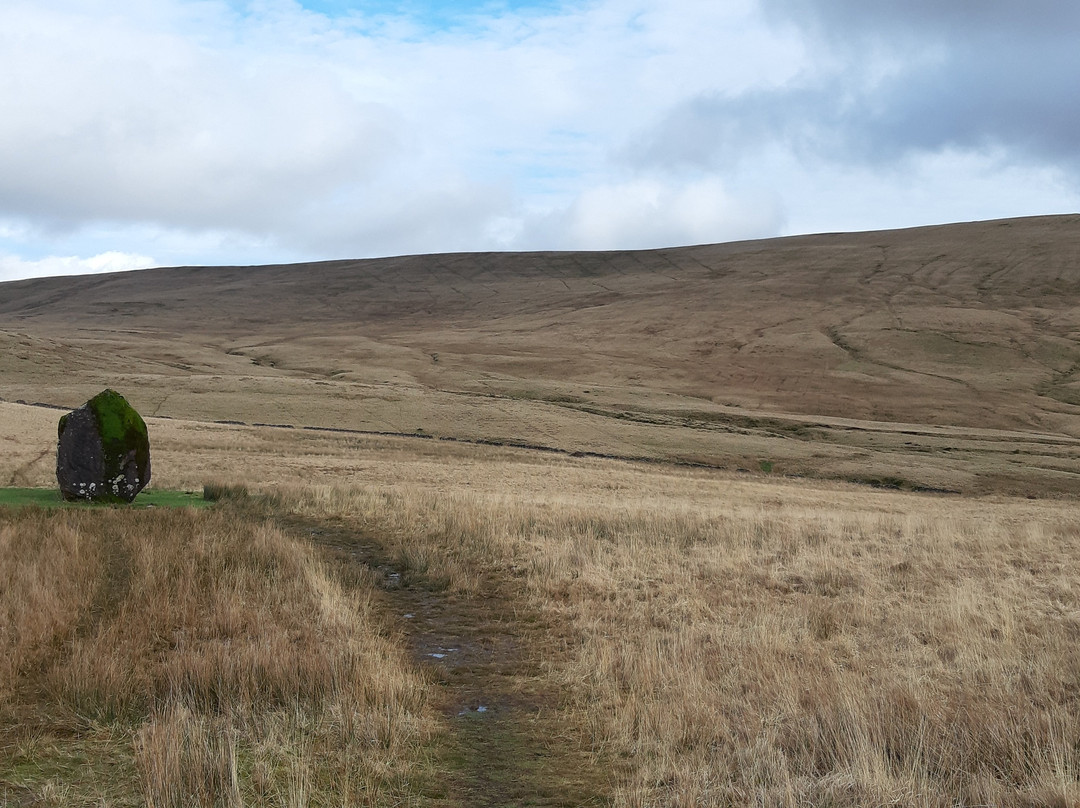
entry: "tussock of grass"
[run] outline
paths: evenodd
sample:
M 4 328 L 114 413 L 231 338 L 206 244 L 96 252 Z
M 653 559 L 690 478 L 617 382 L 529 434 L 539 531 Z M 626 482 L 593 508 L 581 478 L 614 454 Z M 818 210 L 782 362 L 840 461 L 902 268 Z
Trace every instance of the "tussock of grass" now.
M 224 500 L 241 500 L 246 498 L 250 495 L 247 486 L 240 484 L 235 484 L 216 482 L 204 483 L 203 490 L 203 499 L 209 502 L 214 502 Z
M 64 804 L 89 804 L 120 787 L 108 775 L 120 765 L 130 778 L 123 793 L 108 802 L 164 806 L 319 803 L 376 804 L 401 798 L 417 756 L 416 746 L 430 731 L 422 682 L 387 638 L 371 606 L 372 582 L 362 577 L 345 587 L 309 548 L 288 538 L 265 521 L 230 511 L 29 510 L 0 512 L 0 727 L 0 783 L 23 788 L 42 799 L 53 771 L 75 746 L 86 753 Z M 128 739 L 120 744 L 88 746 L 84 739 L 103 728 Z
M 295 491 L 284 498 L 313 513 L 345 514 L 384 537 L 408 563 L 443 576 L 451 590 L 477 593 L 484 569 L 520 578 L 521 611 L 534 610 L 568 626 L 570 658 L 552 663 L 550 674 L 567 695 L 566 715 L 578 720 L 600 758 L 626 764 L 615 798 L 616 805 L 1071 805 L 1080 800 L 1080 647 L 1080 518 L 1066 507 L 978 503 L 899 494 L 851 495 L 841 490 L 732 485 L 711 503 L 678 496 L 677 490 L 638 501 L 567 492 L 516 500 L 461 492 L 443 495 L 405 487 L 380 492 L 324 488 Z

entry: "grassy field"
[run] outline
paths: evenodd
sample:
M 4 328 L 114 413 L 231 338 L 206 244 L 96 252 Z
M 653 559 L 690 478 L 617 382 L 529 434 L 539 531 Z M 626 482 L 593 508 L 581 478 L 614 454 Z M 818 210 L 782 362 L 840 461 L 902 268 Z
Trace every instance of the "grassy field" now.
M 0 606 L 4 612 L 0 792 L 13 804 L 70 805 L 883 805 L 1074 805 L 1080 798 L 1080 651 L 1080 516 L 1073 503 L 880 491 L 868 487 L 557 455 L 509 448 L 162 421 L 154 463 L 163 485 L 191 488 L 188 473 L 244 485 L 210 510 L 0 509 Z
M 3 627 L 0 678 L 0 794 L 6 804 L 187 806 L 191 805 L 371 803 L 408 792 L 407 777 L 421 768 L 418 753 L 432 729 L 422 677 L 380 632 L 381 618 L 371 614 L 371 581 L 360 575 L 344 582 L 306 546 L 288 538 L 265 521 L 242 514 L 191 510 L 0 510 L 0 532 Z
M 299 490 L 285 499 L 306 513 L 350 520 L 360 532 L 379 531 L 405 571 L 444 581 L 448 591 L 489 604 L 491 570 L 520 590 L 501 610 L 534 616 L 555 629 L 561 649 L 543 654 L 546 685 L 560 697 L 566 737 L 588 744 L 602 770 L 614 773 L 607 794 L 614 805 L 1073 805 L 1080 797 L 1080 703 L 1076 686 L 1080 517 L 1070 508 L 961 502 L 906 495 L 870 495 L 841 489 L 592 469 L 566 471 L 561 482 L 522 498 L 479 492 L 439 495 L 406 487 L 390 493 L 336 488 Z
M 420 257 L 302 267 L 191 269 L 0 285 L 0 785 L 0 806 L 432 806 L 780 806 L 1059 807 L 1080 805 L 1080 347 L 1077 218 L 1050 218 L 903 232 L 828 236 L 639 253 Z M 132 507 L 54 507 L 56 419 L 108 385 L 122 391 L 147 419 L 154 480 Z

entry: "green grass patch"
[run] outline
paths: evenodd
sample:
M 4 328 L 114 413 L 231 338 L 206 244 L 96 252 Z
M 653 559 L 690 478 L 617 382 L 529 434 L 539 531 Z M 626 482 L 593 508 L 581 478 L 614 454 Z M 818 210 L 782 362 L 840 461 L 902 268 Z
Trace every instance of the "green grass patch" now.
M 24 736 L 0 753 L 0 805 L 67 806 L 78 808 L 108 805 L 116 808 L 143 805 L 136 791 L 138 779 L 130 737 L 130 730 L 118 725 L 91 728 L 80 736 L 53 736 L 47 733 Z
M 182 507 L 209 507 L 212 503 L 204 499 L 201 492 L 147 489 L 141 492 L 130 505 L 101 504 L 82 501 L 76 502 L 64 502 L 58 489 L 46 488 L 0 488 L 0 507 L 20 507 L 35 506 L 44 508 L 67 507 L 117 507 L 136 508 L 159 507 L 175 508 Z

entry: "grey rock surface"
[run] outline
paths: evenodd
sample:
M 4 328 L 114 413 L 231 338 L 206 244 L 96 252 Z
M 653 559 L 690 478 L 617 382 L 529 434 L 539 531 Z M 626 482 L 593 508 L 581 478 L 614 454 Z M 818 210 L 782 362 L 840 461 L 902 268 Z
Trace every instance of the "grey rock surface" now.
M 149 444 L 145 423 L 124 397 L 112 390 L 105 390 L 82 406 L 62 417 L 59 422 L 56 472 L 61 494 L 68 501 L 83 500 L 105 502 L 131 502 L 149 481 L 151 475 Z

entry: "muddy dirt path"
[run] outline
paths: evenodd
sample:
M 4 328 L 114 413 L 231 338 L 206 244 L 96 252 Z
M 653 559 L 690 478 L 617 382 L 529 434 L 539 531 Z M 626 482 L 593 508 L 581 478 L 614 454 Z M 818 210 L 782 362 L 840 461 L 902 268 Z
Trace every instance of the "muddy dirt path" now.
M 592 753 L 580 730 L 562 709 L 559 691 L 549 672 L 563 650 L 562 632 L 525 611 L 523 602 L 513 596 L 513 582 L 488 576 L 480 596 L 464 596 L 446 592 L 440 583 L 409 571 L 389 556 L 376 537 L 343 523 L 289 516 L 278 519 L 281 526 L 293 534 L 315 543 L 340 564 L 360 564 L 376 572 L 381 585 L 380 599 L 393 630 L 399 631 L 413 658 L 431 684 L 433 702 L 444 718 L 445 731 L 432 749 L 438 776 L 418 789 L 422 806 L 594 806 L 609 805 L 611 773 Z

